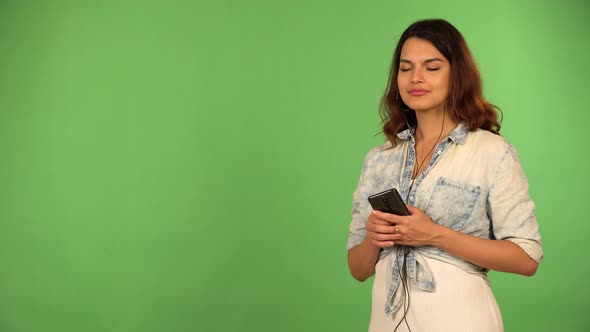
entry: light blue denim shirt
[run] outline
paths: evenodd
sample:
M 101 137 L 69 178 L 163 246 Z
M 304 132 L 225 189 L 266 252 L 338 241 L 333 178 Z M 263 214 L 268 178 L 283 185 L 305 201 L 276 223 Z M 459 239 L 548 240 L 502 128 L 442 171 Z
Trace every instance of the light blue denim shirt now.
M 461 124 L 434 149 L 433 157 L 425 170 L 416 180 L 408 196 L 408 192 L 416 156 L 414 145 L 415 141 L 409 129 L 398 134 L 400 141 L 393 149 L 388 142 L 372 149 L 367 153 L 358 185 L 353 196 L 352 221 L 349 228 L 347 250 L 359 244 L 365 239 L 367 218 L 372 211 L 367 196 L 395 187 L 404 199 L 408 197 L 408 203 L 424 211 L 434 222 L 464 233 L 486 239 L 498 239 L 511 241 L 518 245 L 536 262 L 540 262 L 543 255 L 534 204 L 529 197 L 527 180 L 514 147 L 500 136 L 483 130 L 469 132 L 465 124 Z M 398 309 L 403 294 L 399 290 L 400 276 L 405 260 L 407 276 L 420 288 L 427 291 L 435 291 L 435 279 L 425 261 L 424 256 L 453 264 L 471 273 L 479 274 L 487 279 L 487 270 L 472 264 L 435 247 L 427 246 L 414 247 L 396 246 L 381 251 L 379 260 L 391 254 L 396 256 L 392 259 L 391 276 L 387 278 L 388 295 L 385 310 L 388 315 Z

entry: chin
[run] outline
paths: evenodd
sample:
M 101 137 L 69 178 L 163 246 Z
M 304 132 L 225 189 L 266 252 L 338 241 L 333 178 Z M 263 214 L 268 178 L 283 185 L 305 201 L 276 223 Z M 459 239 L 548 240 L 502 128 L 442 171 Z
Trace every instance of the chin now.
M 410 108 L 418 112 L 427 111 L 432 109 L 436 107 L 433 105 L 426 105 L 420 104 L 418 105 L 408 105 Z
M 442 109 L 442 104 L 432 103 L 412 103 L 411 105 L 407 104 L 410 108 L 418 112 L 434 110 L 435 109 Z

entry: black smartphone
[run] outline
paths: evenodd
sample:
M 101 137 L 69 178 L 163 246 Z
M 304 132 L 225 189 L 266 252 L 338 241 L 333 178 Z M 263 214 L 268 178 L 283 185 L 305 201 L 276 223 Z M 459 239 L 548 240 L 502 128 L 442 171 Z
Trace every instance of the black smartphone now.
M 408 210 L 399 193 L 396 188 L 392 188 L 382 192 L 372 195 L 368 197 L 369 202 L 374 210 L 397 215 L 410 215 Z

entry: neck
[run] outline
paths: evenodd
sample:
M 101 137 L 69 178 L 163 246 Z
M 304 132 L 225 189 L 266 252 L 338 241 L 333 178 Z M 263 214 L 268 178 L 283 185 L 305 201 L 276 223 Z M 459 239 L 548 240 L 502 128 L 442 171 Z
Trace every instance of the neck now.
M 428 111 L 424 112 L 416 111 L 416 117 L 418 125 L 416 132 L 416 140 L 427 141 L 435 140 L 441 133 L 441 126 L 442 128 L 442 133 L 441 138 L 445 137 L 456 128 L 458 124 L 451 116 L 449 111 L 438 110 L 440 111 Z M 444 128 L 443 125 L 443 116 L 444 118 Z

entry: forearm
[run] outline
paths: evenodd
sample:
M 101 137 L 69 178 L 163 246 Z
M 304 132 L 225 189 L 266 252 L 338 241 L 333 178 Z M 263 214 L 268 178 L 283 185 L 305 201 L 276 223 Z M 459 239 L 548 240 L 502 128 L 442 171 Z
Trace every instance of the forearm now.
M 366 238 L 362 243 L 348 250 L 348 265 L 351 273 L 354 278 L 362 282 L 372 276 L 375 272 L 375 265 L 378 259 L 380 248 L 372 245 Z
M 433 245 L 447 252 L 474 264 L 486 268 L 493 270 L 531 276 L 537 271 L 538 263 L 528 256 L 524 250 L 514 243 L 506 240 L 494 240 L 484 239 L 458 232 L 440 225 L 440 228 L 433 240 Z

